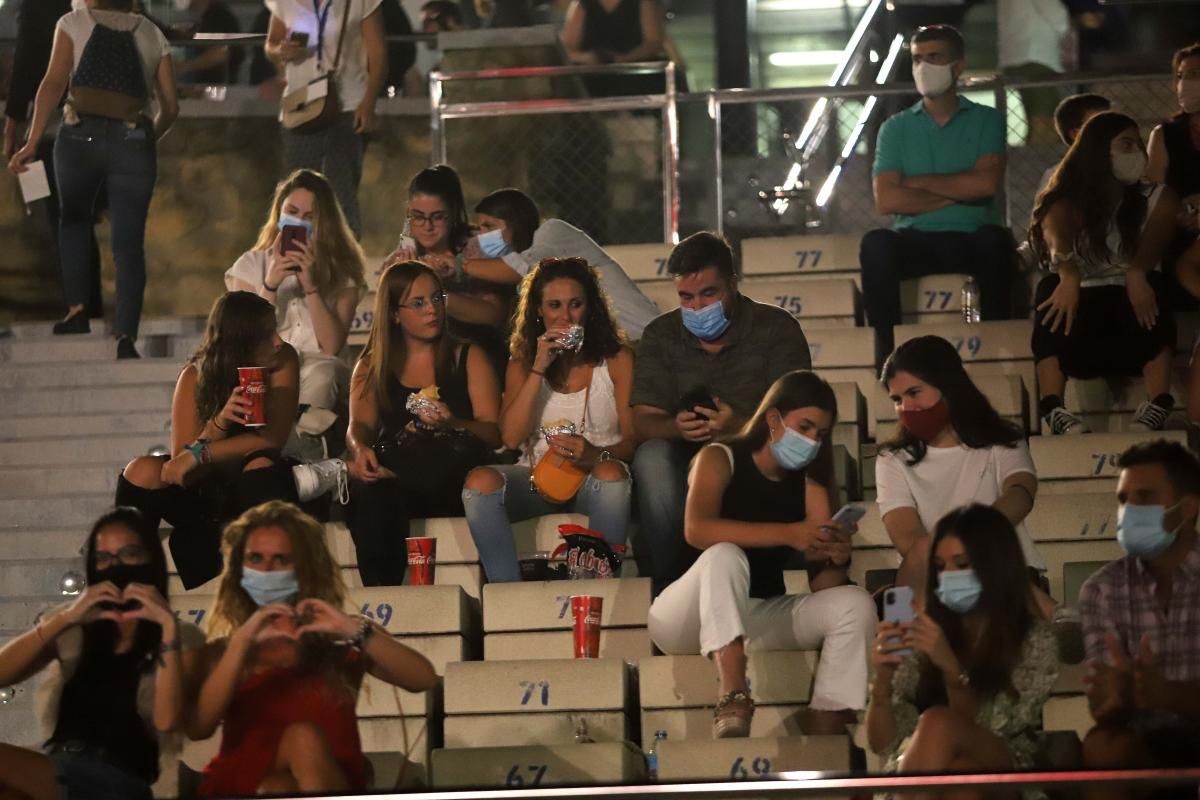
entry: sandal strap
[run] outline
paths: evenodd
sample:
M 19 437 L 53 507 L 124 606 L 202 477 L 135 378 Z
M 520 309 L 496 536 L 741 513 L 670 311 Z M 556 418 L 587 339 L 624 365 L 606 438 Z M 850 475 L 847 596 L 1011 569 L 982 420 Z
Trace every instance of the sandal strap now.
M 748 691 L 743 689 L 740 689 L 729 692 L 720 698 L 715 710 L 719 712 L 726 707 L 733 704 L 742 704 L 753 710 L 755 707 L 755 703 Z

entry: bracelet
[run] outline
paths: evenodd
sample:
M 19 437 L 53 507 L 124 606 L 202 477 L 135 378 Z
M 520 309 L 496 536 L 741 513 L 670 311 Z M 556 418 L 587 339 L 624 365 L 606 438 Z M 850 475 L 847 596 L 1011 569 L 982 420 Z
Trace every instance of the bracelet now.
M 228 433 L 229 429 L 221 426 L 218 421 L 219 420 L 219 416 L 211 419 L 211 424 L 220 431 Z
M 539 371 L 534 369 L 530 369 L 530 373 L 534 375 L 536 375 L 540 377 L 544 377 L 545 376 L 545 372 L 543 371 Z
M 359 628 L 354 637 L 350 640 L 350 644 L 357 649 L 363 650 L 366 642 L 375 631 L 374 627 L 370 620 L 365 615 L 360 615 L 360 621 Z
M 272 287 L 264 281 L 263 288 L 273 293 L 275 293 L 278 291 L 279 285 Z
M 185 446 L 196 460 L 198 464 L 205 464 L 210 463 L 211 459 L 207 441 L 202 439 Z
M 315 288 L 304 292 L 305 297 L 315 294 L 319 293 L 319 289 Z
M 606 449 L 601 451 L 600 455 L 597 460 L 600 463 L 611 460 L 614 460 L 610 452 Z

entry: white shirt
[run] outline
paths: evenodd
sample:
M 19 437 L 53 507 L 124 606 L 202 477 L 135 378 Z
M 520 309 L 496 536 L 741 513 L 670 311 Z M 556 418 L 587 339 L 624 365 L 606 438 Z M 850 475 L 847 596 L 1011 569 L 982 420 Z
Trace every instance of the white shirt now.
M 144 110 L 147 115 L 151 114 L 152 100 L 155 95 L 157 69 L 163 57 L 169 55 L 170 46 L 165 36 L 155 24 L 140 15 L 127 12 L 96 10 L 90 11 L 85 8 L 67 13 L 59 19 L 56 29 L 66 34 L 71 39 L 74 59 L 72 74 L 78 67 L 86 45 L 97 24 L 119 31 L 132 31 L 142 64 L 148 99 Z
M 583 231 L 560 219 L 548 219 L 536 229 L 531 247 L 520 253 L 511 253 L 503 257 L 506 264 L 523 277 L 544 258 L 584 258 L 597 271 L 601 280 L 601 287 L 608 296 L 617 317 L 616 322 L 633 341 L 639 340 L 646 325 L 660 313 L 656 305 L 644 295 L 619 264 Z
M 294 347 L 303 358 L 322 357 L 333 357 L 321 351 L 310 310 L 307 305 L 298 277 L 290 275 L 281 281 L 276 292 L 275 303 L 277 331 L 282 339 Z M 253 287 L 256 292 L 264 285 L 267 268 L 267 250 L 250 250 L 243 254 L 225 274 L 226 289 L 235 290 L 234 278 Z M 347 279 L 339 291 L 357 287 L 353 280 Z M 323 296 L 322 300 L 332 309 L 335 298 Z M 361 291 L 356 303 L 362 299 Z
M 1064 68 L 1060 44 L 1062 39 L 1070 30 L 1069 14 L 1061 0 L 997 0 L 997 21 L 998 63 L 1001 68 L 1033 63 L 1040 64 L 1059 72 Z
M 991 505 L 1000 497 L 1004 481 L 1013 475 L 1024 472 L 1036 476 L 1036 469 L 1025 443 L 1020 441 L 1015 448 L 998 445 L 988 448 L 969 448 L 963 445 L 947 448 L 927 448 L 925 457 L 913 467 L 907 464 L 907 456 L 904 452 L 881 451 L 875 463 L 877 498 L 881 516 L 900 508 L 916 509 L 924 529 L 932 535 L 939 520 L 950 511 L 972 503 Z M 1016 526 L 1028 566 L 1044 571 L 1046 567 L 1023 523 Z
M 351 3 L 347 20 L 347 28 L 336 76 L 336 84 L 343 111 L 354 111 L 365 96 L 368 78 L 367 57 L 362 38 L 362 21 L 379 8 L 383 0 L 264 0 L 266 8 L 284 23 L 289 32 L 303 32 L 308 34 L 309 59 L 296 64 L 288 63 L 285 68 L 286 92 L 302 88 L 332 67 L 337 51 L 338 40 L 346 10 L 346 2 Z M 325 20 L 323 37 L 318 36 L 319 29 L 315 2 L 320 2 L 321 13 Z M 316 57 L 319 37 L 322 42 L 321 59 Z
M 541 409 L 538 426 L 534 433 L 532 459 L 535 465 L 550 448 L 540 430 L 541 427 L 564 420 L 571 422 L 576 426 L 578 433 L 595 446 L 601 448 L 615 444 L 622 439 L 616 404 L 615 389 L 606 361 L 593 369 L 590 388 L 567 394 L 553 391 L 547 382 L 543 381 L 537 402 Z M 585 420 L 584 407 L 585 395 L 587 399 L 587 411 Z

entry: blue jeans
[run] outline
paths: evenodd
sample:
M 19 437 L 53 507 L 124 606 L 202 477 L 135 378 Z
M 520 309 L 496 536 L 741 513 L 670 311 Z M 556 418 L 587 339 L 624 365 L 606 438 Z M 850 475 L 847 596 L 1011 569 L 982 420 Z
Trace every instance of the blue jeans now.
M 577 512 L 588 516 L 590 528 L 602 534 L 610 545 L 624 545 L 630 513 L 631 479 L 604 481 L 589 475 L 573 499 L 561 505 L 550 502 L 530 488 L 530 467 L 518 465 L 491 466 L 504 480 L 503 488 L 494 492 L 484 493 L 464 488 L 462 495 L 465 513 L 488 580 L 493 583 L 519 581 L 521 577 L 511 523 L 553 513 Z
M 58 752 L 49 756 L 53 764 L 60 791 L 59 800 L 151 800 L 152 794 L 146 783 L 94 754 L 86 752 Z
M 682 440 L 653 439 L 643 443 L 637 449 L 633 463 L 633 470 L 637 491 L 640 539 L 637 549 L 639 574 L 651 576 L 655 594 L 679 577 L 685 542 L 683 531 L 687 473 L 689 463 L 701 446 Z
M 132 128 L 121 121 L 87 116 L 77 125 L 62 125 L 55 144 L 54 163 L 60 206 L 59 241 L 67 306 L 86 305 L 90 295 L 91 253 L 96 199 L 102 188 L 107 187 L 113 253 L 117 274 L 117 297 L 114 333 L 136 339 L 146 281 L 145 226 L 157 174 L 156 147 L 153 130 L 148 121 Z

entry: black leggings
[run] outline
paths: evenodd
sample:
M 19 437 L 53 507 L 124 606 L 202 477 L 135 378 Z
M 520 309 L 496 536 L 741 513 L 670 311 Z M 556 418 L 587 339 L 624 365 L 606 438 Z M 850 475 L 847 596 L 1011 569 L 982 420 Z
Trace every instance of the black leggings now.
M 186 488 L 172 484 L 158 489 L 148 489 L 134 485 L 122 475 L 118 478 L 115 504 L 137 507 L 156 529 L 163 519 L 174 528 L 167 542 L 184 588 L 193 589 L 219 575 L 222 571 L 221 532 L 226 524 L 246 510 L 269 500 L 298 501 L 292 467 L 278 451 L 258 451 L 237 462 L 214 465 L 209 474 L 200 483 Z M 247 471 L 243 467 L 258 457 L 272 460 L 272 466 Z
M 464 512 L 461 498 L 462 480 L 449 480 L 433 494 L 420 493 L 403 487 L 399 480 L 386 478 L 370 483 L 351 481 L 350 488 L 349 527 L 355 545 L 359 573 L 364 586 L 403 585 L 407 563 L 406 539 L 409 535 L 409 520 L 416 518 L 462 516 Z

